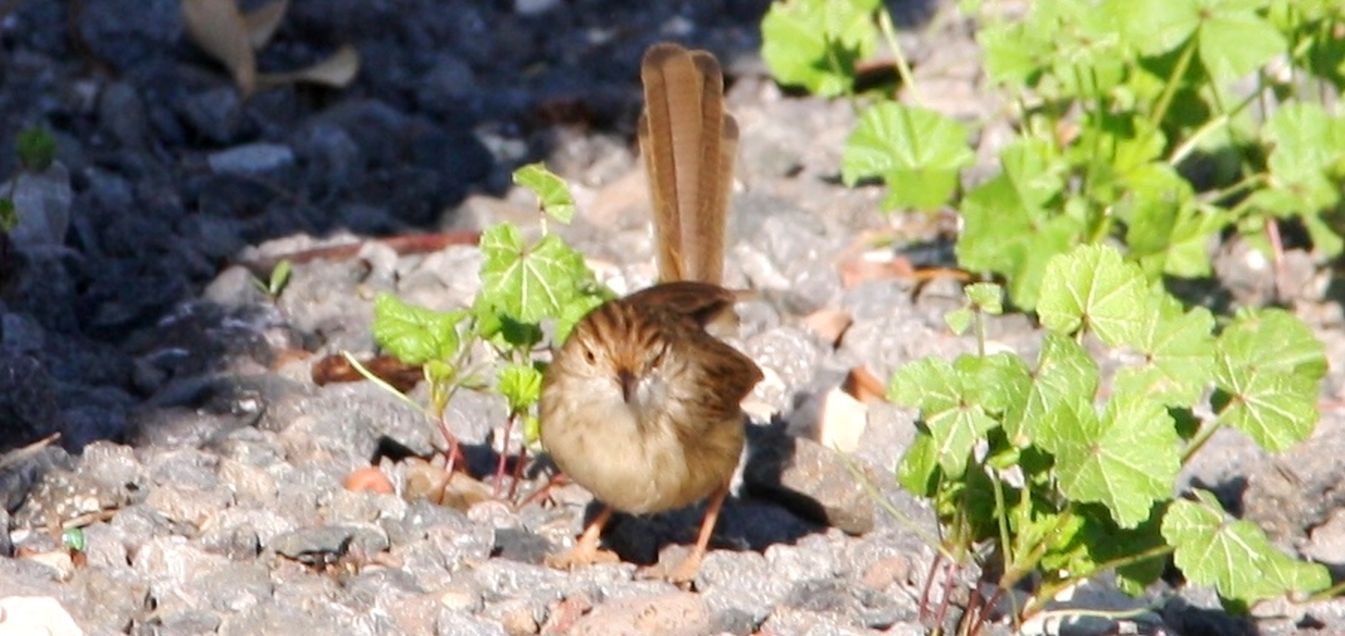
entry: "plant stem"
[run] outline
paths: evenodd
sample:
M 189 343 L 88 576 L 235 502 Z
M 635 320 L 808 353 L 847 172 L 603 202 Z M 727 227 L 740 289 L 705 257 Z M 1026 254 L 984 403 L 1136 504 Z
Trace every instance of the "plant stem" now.
M 1181 464 L 1184 468 L 1197 451 L 1198 452 L 1209 440 L 1224 424 L 1222 419 L 1217 414 L 1213 421 L 1203 420 L 1201 424 L 1201 428 L 1188 444 L 1181 458 Z
M 1041 609 L 1063 590 L 1095 577 L 1107 571 L 1148 560 L 1169 554 L 1175 549 L 1171 546 L 1163 544 L 1138 553 L 1098 564 L 1096 568 L 1090 571 L 1076 574 L 1065 579 L 1043 583 L 1024 609 L 1023 619 L 1025 620 L 1041 612 Z M 1073 612 L 1073 610 L 1063 610 L 1063 612 Z
M 1314 602 L 1331 600 L 1345 593 L 1345 580 L 1326 589 L 1316 593 L 1308 597 L 1308 602 Z
M 1169 165 L 1174 167 L 1186 158 L 1205 137 L 1231 123 L 1233 117 L 1235 117 L 1257 100 L 1261 96 L 1265 93 L 1265 83 L 1258 83 L 1257 90 L 1247 96 L 1230 111 L 1221 114 L 1207 121 L 1190 136 L 1174 149 L 1167 161 Z
M 1259 172 L 1245 177 L 1237 182 L 1218 190 L 1214 190 L 1202 193 L 1201 197 L 1204 201 L 1216 204 L 1248 190 L 1256 187 L 1268 180 L 1270 174 L 1263 172 Z
M 978 352 L 978 356 L 982 358 L 986 357 L 986 349 L 987 331 L 985 322 L 984 313 L 979 306 L 973 307 L 973 319 L 975 324 Z
M 1151 135 L 1160 130 L 1163 121 L 1174 97 L 1176 91 L 1188 69 L 1196 51 L 1196 39 L 1193 35 L 1188 40 L 1184 47 L 1176 65 L 1172 73 L 1168 78 L 1158 102 L 1149 118 L 1152 126 L 1148 134 Z
M 914 79 L 912 72 L 899 44 L 891 17 L 888 11 L 884 8 L 878 12 L 878 22 L 880 31 L 892 52 L 899 77 L 910 93 L 914 102 L 918 104 L 922 103 L 923 99 Z

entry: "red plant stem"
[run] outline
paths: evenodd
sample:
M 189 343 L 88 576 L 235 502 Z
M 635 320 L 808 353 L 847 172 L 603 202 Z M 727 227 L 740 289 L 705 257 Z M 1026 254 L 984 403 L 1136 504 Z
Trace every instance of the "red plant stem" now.
M 518 488 L 523 476 L 523 469 L 528 456 L 528 450 L 525 443 L 521 449 L 515 461 L 508 498 L 510 501 L 514 501 L 517 495 Z
M 459 459 L 464 459 L 459 441 L 449 428 L 443 413 L 441 413 L 436 422 L 440 432 L 444 437 L 446 445 L 446 462 L 445 471 L 451 475 L 457 466 Z
M 941 563 L 942 557 L 937 551 L 933 557 L 923 586 L 920 598 L 919 607 L 918 620 L 924 622 L 928 617 L 928 610 L 929 596 L 936 571 Z
M 509 444 L 509 440 L 514 422 L 517 414 L 511 413 L 506 422 L 500 446 L 497 463 L 493 488 L 493 496 L 499 498 L 501 486 L 506 471 L 508 456 L 507 451 Z
M 956 571 L 954 563 L 948 562 L 944 567 L 942 590 L 943 594 L 935 618 L 935 626 L 941 626 L 947 617 L 947 612 L 951 604 L 952 589 L 955 583 L 954 576 Z
M 552 488 L 569 480 L 563 473 L 558 472 L 551 477 L 548 482 L 530 495 L 522 502 L 517 505 L 515 509 L 520 509 L 530 504 L 535 503 L 549 493 Z

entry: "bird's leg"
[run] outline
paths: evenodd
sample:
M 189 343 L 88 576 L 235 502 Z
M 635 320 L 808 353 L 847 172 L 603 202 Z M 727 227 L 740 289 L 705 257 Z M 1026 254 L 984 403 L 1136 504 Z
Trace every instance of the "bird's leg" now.
M 568 551 L 560 554 L 546 556 L 546 563 L 551 567 L 559 569 L 572 569 L 577 566 L 598 563 L 617 562 L 619 559 L 615 553 L 608 550 L 602 550 L 597 546 L 603 529 L 613 513 L 613 508 L 604 505 L 603 509 L 589 524 L 585 529 L 576 545 Z
M 691 554 L 666 576 L 667 580 L 674 583 L 689 583 L 695 578 L 708 547 L 720 511 L 728 493 L 727 485 L 717 490 L 710 498 L 701 526 L 697 542 Z

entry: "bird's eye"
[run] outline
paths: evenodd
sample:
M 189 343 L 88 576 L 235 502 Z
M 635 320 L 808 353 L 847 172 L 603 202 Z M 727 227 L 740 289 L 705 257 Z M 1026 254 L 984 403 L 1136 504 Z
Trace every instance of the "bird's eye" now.
M 663 344 L 658 348 L 656 353 L 650 362 L 651 367 L 657 367 L 661 365 L 663 361 L 668 348 L 666 344 Z
M 585 359 L 589 364 L 596 364 L 596 356 L 592 349 L 585 347 L 583 351 Z

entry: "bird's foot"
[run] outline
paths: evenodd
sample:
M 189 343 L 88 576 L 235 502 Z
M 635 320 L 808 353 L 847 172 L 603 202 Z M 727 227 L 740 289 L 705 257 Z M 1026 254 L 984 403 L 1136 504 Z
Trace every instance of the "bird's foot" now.
M 588 546 L 580 544 L 567 551 L 556 554 L 548 554 L 545 558 L 546 565 L 554 569 L 567 570 L 572 570 L 578 567 L 604 563 L 616 563 L 621 561 L 615 552 L 598 548 L 594 546 Z

